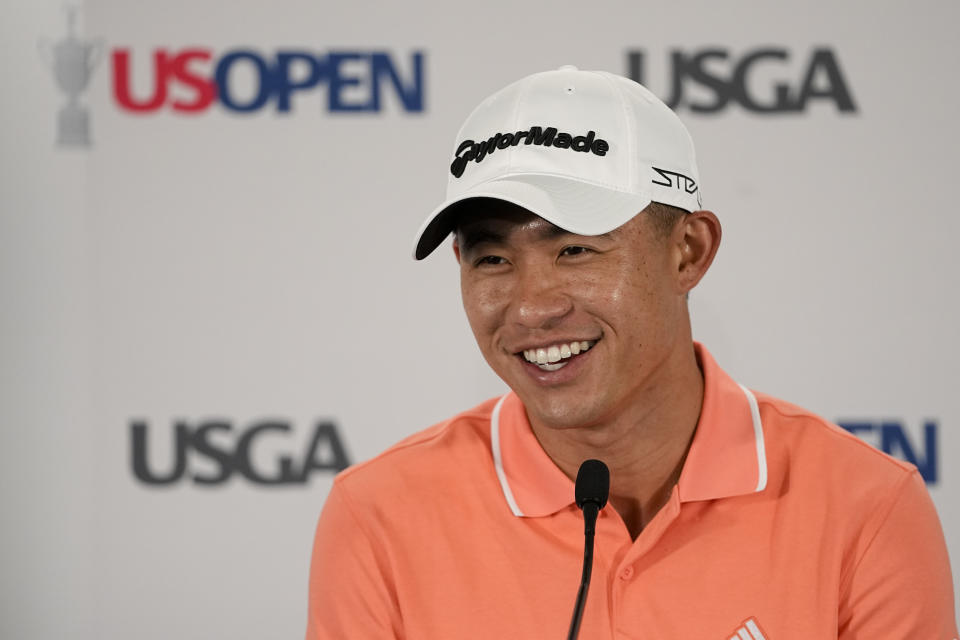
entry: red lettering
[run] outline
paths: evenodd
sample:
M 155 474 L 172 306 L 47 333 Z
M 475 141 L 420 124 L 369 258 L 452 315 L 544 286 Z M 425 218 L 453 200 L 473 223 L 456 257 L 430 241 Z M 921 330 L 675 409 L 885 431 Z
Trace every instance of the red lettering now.
M 113 68 L 114 94 L 116 101 L 126 110 L 141 112 L 153 111 L 161 107 L 166 99 L 166 78 L 169 72 L 170 62 L 165 51 L 161 50 L 154 51 L 154 65 L 155 71 L 153 95 L 147 99 L 139 102 L 135 100 L 131 93 L 130 86 L 130 53 L 128 49 L 117 48 L 112 52 Z
M 212 55 L 209 50 L 199 49 L 187 49 L 177 55 L 172 61 L 171 68 L 173 76 L 183 84 L 187 85 L 195 91 L 195 99 L 191 102 L 178 99 L 173 101 L 172 106 L 174 110 L 185 112 L 198 112 L 207 108 L 215 100 L 217 93 L 217 86 L 211 78 L 195 74 L 187 67 L 192 60 L 210 61 Z

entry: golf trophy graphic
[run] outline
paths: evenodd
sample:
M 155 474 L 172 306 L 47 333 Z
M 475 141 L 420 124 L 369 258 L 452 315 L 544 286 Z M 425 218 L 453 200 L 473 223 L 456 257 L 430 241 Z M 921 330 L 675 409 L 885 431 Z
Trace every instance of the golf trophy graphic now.
M 52 71 L 58 86 L 67 96 L 68 101 L 58 112 L 57 144 L 61 146 L 78 147 L 86 147 L 91 145 L 89 112 L 81 104 L 79 100 L 80 95 L 87 87 L 94 69 L 99 62 L 104 49 L 102 41 L 86 40 L 79 39 L 76 34 L 76 21 L 78 8 L 74 6 L 66 6 L 68 30 L 66 37 L 53 43 L 45 39 L 38 44 L 41 56 Z

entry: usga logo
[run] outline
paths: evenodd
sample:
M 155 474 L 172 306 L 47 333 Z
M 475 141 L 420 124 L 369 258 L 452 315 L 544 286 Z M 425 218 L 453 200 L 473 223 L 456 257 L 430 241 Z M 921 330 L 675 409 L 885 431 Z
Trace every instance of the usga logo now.
M 131 465 L 134 476 L 146 485 L 170 485 L 186 478 L 199 485 L 221 485 L 237 474 L 257 485 L 291 485 L 306 484 L 313 473 L 335 473 L 346 468 L 350 462 L 337 426 L 330 421 L 320 421 L 314 426 L 307 445 L 300 454 L 293 452 L 275 454 L 272 464 L 265 464 L 262 459 L 269 456 L 255 455 L 258 448 L 290 451 L 293 426 L 287 420 L 260 420 L 234 431 L 232 421 L 221 419 L 197 421 L 176 420 L 172 430 L 162 430 L 171 435 L 173 440 L 171 460 L 160 460 L 151 446 L 147 420 L 137 419 L 130 422 Z
M 718 113 L 735 104 L 750 112 L 765 114 L 794 114 L 804 112 L 815 102 L 834 106 L 837 112 L 852 113 L 858 111 L 853 96 L 837 55 L 831 48 L 816 48 L 807 54 L 796 55 L 783 48 L 770 47 L 753 49 L 736 54 L 725 48 L 703 48 L 695 50 L 672 49 L 666 61 L 667 72 L 663 84 L 656 83 L 656 88 L 649 85 L 650 76 L 646 52 L 640 49 L 627 51 L 628 76 L 651 89 L 673 109 L 701 113 Z M 663 64 L 659 55 L 656 60 L 658 65 Z

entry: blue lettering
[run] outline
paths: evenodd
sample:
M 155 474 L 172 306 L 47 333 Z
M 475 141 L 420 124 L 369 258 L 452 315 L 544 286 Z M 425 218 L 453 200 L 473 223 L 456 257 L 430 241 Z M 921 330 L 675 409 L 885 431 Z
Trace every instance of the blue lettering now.
M 923 457 L 918 456 L 907 433 L 901 424 L 892 422 L 886 422 L 881 425 L 881 449 L 885 452 L 905 460 L 915 465 L 927 483 L 936 483 L 938 479 L 938 457 L 937 424 L 933 421 L 927 420 L 923 426 Z
M 228 109 L 241 112 L 249 112 L 261 109 L 266 103 L 275 89 L 274 73 L 267 64 L 256 52 L 240 50 L 227 54 L 218 62 L 215 73 L 215 79 L 218 89 L 218 94 L 221 101 Z M 230 94 L 228 80 L 230 68 L 234 63 L 241 60 L 247 60 L 255 66 L 258 77 L 257 92 L 253 99 L 245 104 L 239 102 Z
M 317 59 L 312 55 L 301 52 L 281 52 L 277 54 L 276 75 L 274 86 L 277 93 L 278 102 L 277 109 L 281 112 L 288 112 L 291 108 L 290 96 L 295 91 L 314 87 L 319 84 L 323 75 L 323 68 Z M 291 65 L 297 61 L 308 64 L 309 72 L 305 79 L 294 82 L 291 77 Z
M 379 87 L 385 75 L 392 83 L 397 95 L 400 99 L 405 110 L 413 112 L 422 112 L 424 108 L 424 97 L 423 56 L 422 52 L 417 52 L 412 55 L 412 80 L 405 85 L 387 53 L 374 53 L 372 73 L 374 79 L 373 84 L 374 89 L 373 100 L 376 109 L 379 109 Z
M 344 89 L 360 85 L 360 78 L 346 75 L 341 67 L 341 63 L 353 60 L 359 60 L 368 61 L 369 55 L 357 52 L 342 52 L 338 53 L 329 53 L 328 60 L 329 76 L 328 81 L 329 87 L 328 98 L 329 110 L 334 112 L 343 111 L 375 111 L 379 109 L 375 82 L 370 92 L 371 98 L 365 102 L 346 102 L 343 93 Z
M 266 59 L 253 50 L 235 50 L 227 53 L 219 60 L 214 71 L 217 96 L 226 109 L 239 112 L 253 112 L 262 109 L 275 95 L 278 113 L 292 112 L 292 98 L 295 93 L 311 89 L 326 82 L 328 86 L 327 107 L 330 112 L 379 112 L 383 107 L 381 98 L 383 91 L 393 91 L 403 109 L 409 112 L 422 112 L 424 108 L 424 52 L 413 52 L 410 57 L 409 73 L 402 74 L 389 53 L 381 51 L 337 51 L 318 56 L 307 51 L 287 50 L 279 51 L 274 60 Z M 254 92 L 250 97 L 238 95 L 235 89 L 231 90 L 231 73 L 236 63 L 245 64 L 253 71 Z
M 381 93 L 384 85 L 391 87 L 406 111 L 413 112 L 423 112 L 424 105 L 423 52 L 415 52 L 411 57 L 411 77 L 405 80 L 401 75 L 390 55 L 385 52 L 362 53 L 358 52 L 333 52 L 328 55 L 329 110 L 333 112 L 354 112 L 361 111 L 376 112 L 382 110 Z M 351 75 L 340 65 L 349 61 L 362 61 L 368 66 L 369 74 L 366 78 Z M 360 101 L 347 99 L 351 88 L 361 86 L 363 80 L 369 84 L 365 100 Z
M 847 431 L 864 439 L 866 434 L 879 433 L 880 443 L 871 443 L 890 455 L 915 465 L 927 484 L 936 484 L 939 478 L 938 431 L 938 424 L 932 420 L 926 420 L 923 426 L 923 444 L 922 455 L 918 455 L 918 451 L 904 427 L 901 423 L 891 421 L 877 422 L 857 421 L 839 421 L 838 424 Z

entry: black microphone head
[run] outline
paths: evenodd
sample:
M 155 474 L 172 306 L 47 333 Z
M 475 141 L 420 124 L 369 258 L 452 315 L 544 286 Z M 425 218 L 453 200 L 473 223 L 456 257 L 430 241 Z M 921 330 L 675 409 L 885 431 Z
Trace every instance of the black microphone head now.
M 585 503 L 592 502 L 598 504 L 598 509 L 602 509 L 607 504 L 610 482 L 610 477 L 608 468 L 601 460 L 589 459 L 582 463 L 578 471 L 575 487 L 575 500 L 578 507 L 582 509 Z

